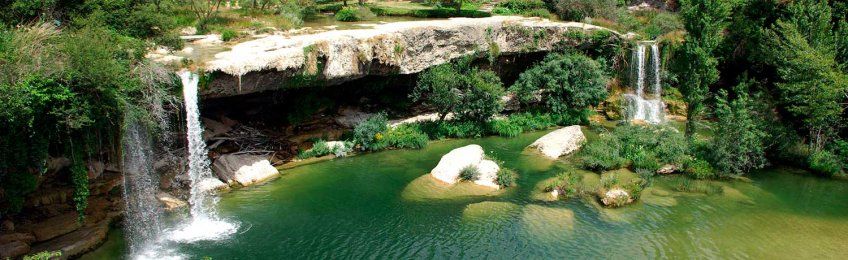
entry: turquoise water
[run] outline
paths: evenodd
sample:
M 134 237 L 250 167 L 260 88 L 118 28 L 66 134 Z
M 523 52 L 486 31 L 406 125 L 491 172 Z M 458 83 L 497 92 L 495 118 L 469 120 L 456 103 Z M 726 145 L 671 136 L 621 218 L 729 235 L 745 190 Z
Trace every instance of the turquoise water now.
M 223 194 L 219 206 L 221 215 L 240 224 L 239 233 L 225 240 L 181 245 L 175 250 L 190 258 L 239 259 L 365 258 L 491 258 L 498 259 L 589 258 L 848 258 L 848 182 L 813 177 L 801 171 L 779 168 L 752 173 L 750 182 L 713 182 L 724 192 L 712 195 L 678 192 L 673 190 L 674 177 L 659 177 L 639 202 L 621 209 L 602 209 L 591 198 L 549 202 L 539 190 L 540 183 L 570 166 L 564 161 L 551 162 L 522 149 L 544 133 L 536 132 L 509 139 L 496 137 L 471 140 L 453 140 L 434 142 L 425 149 L 389 151 L 333 160 L 283 171 L 283 177 L 263 185 Z M 489 153 L 520 173 L 517 187 L 495 192 L 467 185 L 449 188 L 431 181 L 426 175 L 449 150 L 472 143 L 480 144 Z M 118 231 L 111 233 L 107 245 L 86 256 L 90 258 L 119 257 L 126 251 Z

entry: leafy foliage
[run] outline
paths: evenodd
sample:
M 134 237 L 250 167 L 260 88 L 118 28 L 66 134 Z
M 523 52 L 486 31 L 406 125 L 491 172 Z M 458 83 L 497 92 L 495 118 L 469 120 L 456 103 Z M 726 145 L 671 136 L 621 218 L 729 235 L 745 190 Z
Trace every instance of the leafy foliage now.
M 510 187 L 515 186 L 517 181 L 518 177 L 517 173 L 513 170 L 501 167 L 501 168 L 497 173 L 497 177 L 496 182 L 499 186 L 504 187 Z
M 615 170 L 629 165 L 635 170 L 646 170 L 654 173 L 661 165 L 669 164 L 681 166 L 690 160 L 688 144 L 683 136 L 674 129 L 655 126 L 644 126 L 628 125 L 618 127 L 611 132 L 602 133 L 598 140 L 589 142 L 579 154 L 580 163 L 583 168 L 596 171 Z
M 676 68 L 681 78 L 680 90 L 687 104 L 687 113 L 686 136 L 692 136 L 696 130 L 696 125 L 704 109 L 704 102 L 709 92 L 709 86 L 719 80 L 718 62 L 714 52 L 723 38 L 722 33 L 728 22 L 728 18 L 731 10 L 731 2 L 722 0 L 682 0 L 680 13 L 687 33 Z
M 571 53 L 567 54 L 549 53 L 540 64 L 534 66 L 521 74 L 516 82 L 508 89 L 515 93 L 518 100 L 524 107 L 537 104 L 548 111 L 557 114 L 575 114 L 588 107 L 597 105 L 607 97 L 606 85 L 607 79 L 599 63 L 584 55 Z
M 429 69 L 420 75 L 417 85 L 410 95 L 414 101 L 422 101 L 426 104 L 436 109 L 442 122 L 449 113 L 454 113 L 457 119 L 461 121 L 470 121 L 480 123 L 485 122 L 495 114 L 503 110 L 504 105 L 500 97 L 504 95 L 504 89 L 499 77 L 491 71 L 474 68 L 470 65 L 472 57 L 464 57 L 457 62 L 440 65 Z
M 388 122 L 385 113 L 380 113 L 370 117 L 356 126 L 354 129 L 354 136 L 353 136 L 355 143 L 359 145 L 362 150 L 374 150 L 377 148 L 383 148 L 378 145 L 384 137 L 384 135 L 388 129 Z
M 751 100 L 748 95 L 747 83 L 743 83 L 735 88 L 736 99 L 730 100 L 726 91 L 720 89 L 715 111 L 718 120 L 711 151 L 713 164 L 720 173 L 728 175 L 740 175 L 754 169 L 759 169 L 765 166 L 767 162 L 765 155 L 765 143 L 766 133 L 753 115 Z
M 475 181 L 479 179 L 479 170 L 476 166 L 472 165 L 470 165 L 461 169 L 460 172 L 459 176 L 460 180 L 467 181 Z

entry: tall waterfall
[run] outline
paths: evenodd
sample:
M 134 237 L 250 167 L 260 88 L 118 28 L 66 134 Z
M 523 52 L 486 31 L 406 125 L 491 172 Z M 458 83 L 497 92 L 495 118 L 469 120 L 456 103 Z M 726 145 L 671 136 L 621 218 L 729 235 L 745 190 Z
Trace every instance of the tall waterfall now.
M 635 88 L 632 93 L 624 94 L 624 114 L 628 120 L 643 120 L 653 124 L 657 124 L 663 121 L 663 115 L 664 105 L 661 99 L 662 86 L 661 85 L 660 64 L 659 49 L 656 42 L 649 41 L 639 43 L 633 53 L 631 64 L 632 77 L 631 84 Z M 646 58 L 647 46 L 650 46 L 650 62 Z M 645 86 L 647 83 L 652 85 L 649 93 L 647 93 Z M 649 75 L 646 69 L 650 64 L 652 69 Z
M 154 160 L 151 136 L 145 127 L 133 121 L 125 127 L 122 143 L 124 152 L 122 160 L 123 170 L 123 196 L 126 208 L 124 226 L 131 255 L 136 255 L 155 241 L 162 231 L 162 211 L 155 197 L 158 187 L 158 179 L 153 169 Z
M 189 200 L 191 219 L 181 227 L 170 234 L 170 240 L 181 242 L 192 242 L 202 240 L 215 240 L 228 236 L 236 231 L 237 225 L 220 219 L 215 212 L 215 206 L 218 198 L 208 189 L 209 183 L 219 182 L 212 174 L 208 157 L 208 152 L 205 142 L 202 137 L 203 129 L 200 123 L 200 115 L 198 105 L 198 88 L 199 76 L 190 72 L 184 71 L 179 74 L 182 81 L 186 114 L 188 150 L 188 174 L 191 185 Z

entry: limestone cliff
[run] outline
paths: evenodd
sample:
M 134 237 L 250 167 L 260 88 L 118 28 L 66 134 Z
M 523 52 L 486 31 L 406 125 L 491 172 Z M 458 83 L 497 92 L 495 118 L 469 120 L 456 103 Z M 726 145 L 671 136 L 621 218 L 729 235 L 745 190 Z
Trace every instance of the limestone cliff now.
M 458 57 L 477 52 L 499 55 L 548 51 L 563 45 L 576 45 L 581 43 L 580 35 L 597 31 L 609 31 L 611 36 L 618 36 L 617 32 L 587 24 L 571 22 L 555 22 L 544 19 L 507 16 L 497 16 L 486 18 L 456 18 L 445 20 L 402 22 L 375 25 L 369 29 L 329 31 L 315 34 L 291 36 L 276 35 L 237 44 L 230 50 L 216 54 L 214 59 L 203 64 L 205 70 L 213 74 L 202 94 L 206 98 L 238 95 L 270 90 L 307 85 L 332 85 L 370 75 L 410 74 L 419 72 L 431 66 L 442 64 Z

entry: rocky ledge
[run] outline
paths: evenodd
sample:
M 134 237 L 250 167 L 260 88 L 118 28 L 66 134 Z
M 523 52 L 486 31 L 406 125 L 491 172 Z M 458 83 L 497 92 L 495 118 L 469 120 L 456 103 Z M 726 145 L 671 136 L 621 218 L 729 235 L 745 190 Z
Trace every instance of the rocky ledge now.
M 230 50 L 216 54 L 214 59 L 201 65 L 205 71 L 211 73 L 202 94 L 205 98 L 223 97 L 307 85 L 333 85 L 370 75 L 412 74 L 462 56 L 477 52 L 505 55 L 547 51 L 563 46 L 576 46 L 584 43 L 586 33 L 601 31 L 609 32 L 609 37 L 619 37 L 619 33 L 597 26 L 573 22 L 556 22 L 545 19 L 508 16 L 497 16 L 486 18 L 456 18 L 445 20 L 401 22 L 376 25 L 369 29 L 329 31 L 315 34 L 291 36 L 276 35 L 237 44 Z

